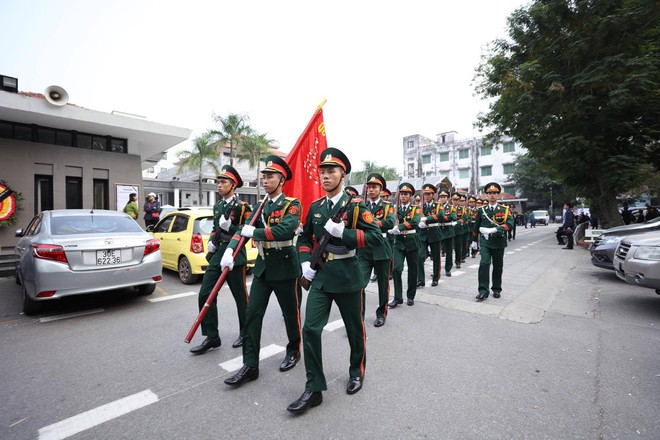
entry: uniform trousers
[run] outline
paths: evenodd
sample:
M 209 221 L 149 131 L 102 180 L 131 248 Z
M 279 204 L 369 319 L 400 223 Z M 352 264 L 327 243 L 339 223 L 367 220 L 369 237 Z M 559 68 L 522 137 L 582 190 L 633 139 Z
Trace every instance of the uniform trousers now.
M 394 252 L 394 268 L 393 279 L 395 292 L 394 299 L 402 299 L 402 274 L 405 260 L 408 268 L 407 287 L 407 299 L 414 299 L 416 294 L 416 289 L 418 266 L 418 249 L 413 249 L 409 251 L 405 251 L 395 247 Z
M 461 263 L 463 258 L 464 238 L 464 234 L 456 234 L 454 238 L 455 261 L 458 267 Z
M 431 280 L 437 282 L 439 279 L 441 260 L 440 242 L 422 242 L 422 249 L 420 247 L 417 279 L 420 283 L 425 281 L 425 270 L 424 265 L 427 255 L 427 245 L 430 250 L 430 255 L 432 262 L 432 273 Z
M 345 325 L 350 348 L 350 359 L 349 376 L 364 378 L 366 359 L 366 333 L 364 325 L 363 312 L 364 304 L 362 300 L 363 296 L 361 291 L 338 293 L 327 293 L 312 284 L 307 298 L 306 309 L 306 314 L 303 332 L 304 356 L 307 380 L 305 390 L 314 392 L 327 390 L 326 378 L 323 371 L 322 348 L 322 335 L 323 329 L 328 321 L 333 300 L 337 305 Z
M 389 293 L 390 292 L 389 283 L 390 259 L 382 260 L 371 260 L 363 258 L 360 258 L 360 268 L 366 285 L 369 281 L 369 279 L 372 269 L 376 275 L 379 298 L 379 303 L 376 313 L 376 318 L 386 318 L 388 309 Z M 366 304 L 364 296 L 364 289 L 362 289 L 363 303 Z M 363 319 L 364 317 L 365 310 L 363 307 Z
M 442 240 L 441 242 L 442 250 L 445 256 L 445 272 L 450 272 L 453 267 L 453 245 L 454 237 L 450 237 Z
M 503 260 L 505 248 L 493 249 L 484 244 L 484 239 L 482 238 L 480 245 L 480 254 L 481 258 L 478 275 L 478 292 L 488 296 L 489 292 L 490 276 L 490 266 L 492 260 L 492 289 L 493 293 L 501 293 L 502 287 Z

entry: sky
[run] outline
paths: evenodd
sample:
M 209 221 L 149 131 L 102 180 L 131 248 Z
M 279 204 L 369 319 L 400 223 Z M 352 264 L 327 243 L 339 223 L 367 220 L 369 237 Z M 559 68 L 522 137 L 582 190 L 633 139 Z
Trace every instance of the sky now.
M 17 77 L 20 91 L 43 92 L 50 84 L 65 87 L 73 104 L 107 113 L 114 110 L 145 116 L 148 120 L 193 129 L 193 137 L 214 126 L 212 115 L 247 114 L 254 129 L 269 136 L 285 153 L 291 149 L 322 99 L 328 145 L 344 151 L 357 171 L 365 160 L 403 170 L 403 136 L 418 134 L 434 139 L 439 132 L 456 131 L 458 140 L 482 135 L 473 125 L 479 112 L 487 110 L 487 103 L 474 94 L 473 77 L 489 42 L 506 36 L 506 19 L 514 10 L 527 4 L 524 0 L 405 1 L 337 0 L 323 2 L 278 0 L 151 1 L 3 0 L 0 18 L 0 39 L 3 43 L 0 74 Z M 189 148 L 189 141 L 176 148 Z

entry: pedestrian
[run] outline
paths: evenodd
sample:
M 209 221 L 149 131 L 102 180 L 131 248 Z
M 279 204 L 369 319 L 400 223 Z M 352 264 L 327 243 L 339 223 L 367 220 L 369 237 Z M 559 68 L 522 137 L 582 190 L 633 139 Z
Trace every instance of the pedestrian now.
M 283 314 L 288 340 L 285 357 L 279 368 L 282 373 L 291 369 L 299 362 L 301 345 L 299 279 L 301 273 L 298 254 L 293 244 L 293 238 L 300 222 L 301 203 L 295 198 L 286 196 L 282 191 L 283 184 L 292 177 L 292 172 L 284 160 L 277 156 L 271 155 L 266 157 L 266 165 L 261 172 L 263 187 L 268 199 L 260 215 L 253 226 L 249 225 L 262 202 L 259 202 L 244 224 L 233 237 L 222 257 L 221 266 L 232 268 L 233 264 L 232 252 L 237 246 L 240 236 L 253 239 L 259 252 L 255 265 L 246 316 L 242 349 L 243 353 L 243 365 L 235 374 L 224 381 L 226 385 L 239 386 L 246 382 L 257 379 L 259 375 L 259 357 L 263 321 L 271 294 L 274 292 Z
M 407 305 L 413 306 L 417 285 L 418 255 L 421 245 L 417 231 L 417 227 L 421 217 L 421 209 L 411 203 L 415 189 L 410 183 L 404 182 L 399 185 L 398 194 L 397 220 L 395 226 L 387 232 L 395 236 L 394 249 L 394 263 L 393 282 L 395 291 L 394 298 L 389 304 L 389 308 L 394 308 L 403 303 L 402 291 L 403 293 L 402 276 L 404 262 L 407 263 L 408 272 L 407 281 Z
M 629 225 L 631 223 L 632 219 L 632 213 L 629 209 L 629 204 L 626 202 L 622 203 L 623 209 L 621 215 L 623 221 L 625 225 Z
M 135 220 L 137 220 L 139 213 L 139 208 L 137 202 L 137 193 L 131 193 L 129 196 L 129 200 L 123 209 L 123 212 L 129 215 Z
M 392 247 L 388 239 L 384 239 L 382 244 L 377 246 L 370 246 L 358 249 L 357 253 L 359 258 L 361 271 L 366 285 L 372 270 L 377 281 L 378 291 L 378 306 L 376 310 L 376 318 L 373 327 L 379 327 L 385 324 L 388 309 L 389 293 L 389 267 L 393 252 Z M 381 233 L 381 236 L 385 238 L 388 230 L 394 227 L 395 220 L 394 209 L 390 203 L 381 200 L 381 190 L 387 185 L 383 176 L 377 173 L 372 173 L 367 178 L 367 199 L 365 203 Z
M 535 215 L 533 211 L 529 214 L 530 228 L 535 228 Z
M 451 277 L 451 270 L 453 267 L 453 243 L 455 234 L 454 227 L 456 225 L 457 219 L 456 212 L 453 206 L 448 202 L 449 198 L 449 193 L 445 190 L 441 190 L 438 194 L 438 206 L 436 216 L 438 217 L 441 240 L 441 244 L 442 254 L 445 258 L 445 274 L 447 277 Z
M 436 187 L 431 184 L 425 184 L 422 188 L 422 192 L 424 200 L 422 208 L 422 216 L 418 225 L 420 244 L 418 263 L 417 288 L 425 287 L 425 272 L 424 265 L 430 249 L 430 254 L 432 265 L 431 286 L 437 286 L 439 281 L 441 260 L 440 252 L 441 238 L 438 224 L 438 220 L 435 214 L 437 210 L 437 203 L 435 199 Z
M 523 223 L 525 228 L 527 229 L 528 227 L 527 225 L 529 221 L 529 215 L 526 211 L 523 215 Z
M 160 215 L 161 206 L 159 202 L 155 193 L 151 192 L 147 195 L 147 200 L 144 205 L 143 210 L 145 212 L 144 217 L 145 223 L 145 227 L 148 231 L 149 226 L 154 226 L 158 223 Z
M 557 239 L 559 245 L 564 245 L 562 237 L 565 236 L 567 237 L 567 245 L 561 249 L 573 249 L 574 244 L 573 241 L 573 232 L 575 228 L 575 217 L 571 207 L 572 206 L 569 202 L 565 202 L 563 209 L 563 215 L 562 217 L 563 221 L 562 225 L 558 230 L 556 234 Z
M 658 210 L 655 206 L 651 206 L 647 204 L 647 209 L 646 220 L 647 222 L 660 216 Z M 592 215 L 592 219 L 593 221 L 593 217 Z
M 474 234 L 479 236 L 481 257 L 478 276 L 478 289 L 477 302 L 488 298 L 491 289 L 495 298 L 500 298 L 502 290 L 502 281 L 504 250 L 507 246 L 507 232 L 513 228 L 514 219 L 507 206 L 498 204 L 497 199 L 501 191 L 501 186 L 494 181 L 486 185 L 484 189 L 489 203 L 478 210 Z M 493 266 L 492 273 L 492 284 L 489 291 L 491 261 Z
M 251 211 L 250 205 L 238 199 L 235 190 L 243 186 L 243 181 L 237 170 L 231 166 L 225 164 L 217 178 L 217 188 L 220 199 L 213 208 L 213 225 L 210 239 L 207 244 L 207 258 L 209 264 L 205 271 L 198 297 L 198 306 L 201 311 L 222 273 L 221 260 L 234 234 L 244 223 Z M 227 283 L 236 304 L 239 324 L 239 335 L 231 346 L 235 348 L 242 346 L 244 338 L 244 331 L 246 312 L 248 301 L 248 294 L 245 280 L 247 259 L 244 246 L 237 256 L 232 267 L 227 276 Z M 210 305 L 204 318 L 201 323 L 202 333 L 206 338 L 201 344 L 190 349 L 192 354 L 203 354 L 211 348 L 221 347 L 218 325 L 217 297 Z
M 311 282 L 306 305 L 306 313 L 303 331 L 304 357 L 307 381 L 302 395 L 287 407 L 288 411 L 299 414 L 323 402 L 322 392 L 328 389 L 323 369 L 322 350 L 322 338 L 323 328 L 327 324 L 333 301 L 337 305 L 346 329 L 350 350 L 349 378 L 346 389 L 347 394 L 355 394 L 363 387 L 366 361 L 366 336 L 363 311 L 364 307 L 362 290 L 366 282 L 360 270 L 360 264 L 355 250 L 383 245 L 381 231 L 363 202 L 353 202 L 347 207 L 347 195 L 343 189 L 344 179 L 351 170 L 350 162 L 343 152 L 335 148 L 327 148 L 321 153 L 320 172 L 321 185 L 327 195 L 312 203 L 307 214 L 303 231 L 298 238 L 297 244 L 304 278 Z M 325 236 L 330 238 L 323 260 L 323 265 L 316 270 L 311 267 L 310 260 L 315 243 L 320 243 Z M 332 218 L 341 209 L 346 209 L 342 221 L 335 223 Z

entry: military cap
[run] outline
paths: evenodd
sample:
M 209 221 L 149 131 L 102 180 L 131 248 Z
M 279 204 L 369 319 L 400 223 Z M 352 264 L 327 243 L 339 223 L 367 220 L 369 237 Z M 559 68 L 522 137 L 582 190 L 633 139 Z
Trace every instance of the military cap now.
M 381 190 L 386 188 L 386 182 L 383 176 L 377 173 L 371 173 L 367 178 L 367 184 L 377 184 L 381 186 Z
M 475 196 L 470 196 L 468 200 L 470 202 L 476 202 L 480 200 L 480 199 L 475 198 Z
M 274 155 L 270 155 L 265 158 L 266 163 L 266 167 L 260 171 L 263 172 L 274 172 L 282 174 L 286 180 L 290 180 L 292 177 L 292 172 L 286 162 L 281 158 Z
M 484 192 L 486 193 L 496 191 L 497 193 L 501 193 L 501 187 L 498 183 L 494 182 L 489 182 L 491 183 L 486 184 L 484 188 Z
M 424 184 L 422 187 L 422 192 L 427 193 L 434 193 L 435 195 L 436 191 L 437 191 L 435 186 L 431 184 Z
M 460 199 L 463 200 L 467 200 L 467 196 L 464 194 L 460 194 Z
M 224 165 L 221 169 L 221 173 L 217 177 L 217 179 L 228 179 L 234 182 L 236 188 L 243 187 L 243 182 L 237 170 L 233 167 L 229 165 Z
M 448 191 L 444 190 L 440 190 L 440 192 L 438 194 L 439 198 L 440 197 L 444 196 L 449 197 L 449 195 Z
M 410 192 L 412 195 L 415 191 L 415 190 L 411 183 L 405 182 L 404 182 L 399 185 L 399 192 Z
M 456 200 L 460 199 L 460 194 L 458 192 L 454 192 L 451 197 L 453 198 L 451 199 L 456 199 Z
M 484 202 L 484 200 L 480 198 L 477 198 L 476 201 L 478 204 L 483 204 Z
M 351 186 L 346 186 L 345 189 L 345 191 L 351 194 L 355 197 L 356 197 L 360 194 L 359 193 L 356 188 L 355 188 Z
M 322 167 L 327 166 L 339 166 L 344 170 L 346 174 L 350 173 L 351 169 L 351 164 L 347 157 L 343 152 L 336 148 L 327 148 L 321 152 L 321 163 L 318 165 Z
M 390 190 L 387 190 L 389 189 L 383 187 L 381 191 L 381 195 L 391 196 L 392 195 Z

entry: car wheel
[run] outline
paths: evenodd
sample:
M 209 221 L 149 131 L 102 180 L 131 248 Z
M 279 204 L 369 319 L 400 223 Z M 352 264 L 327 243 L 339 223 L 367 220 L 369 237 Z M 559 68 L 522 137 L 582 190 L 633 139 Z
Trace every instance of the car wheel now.
M 192 273 L 192 268 L 190 263 L 187 257 L 183 256 L 179 261 L 178 266 L 178 272 L 180 280 L 184 284 L 192 284 L 198 282 L 199 276 Z
M 145 285 L 137 286 L 138 293 L 141 295 L 150 295 L 155 291 L 156 285 L 157 284 L 149 284 Z
M 22 288 L 23 312 L 26 315 L 32 315 L 37 314 L 41 311 L 42 307 L 41 303 L 30 298 L 24 286 Z
M 659 295 L 660 295 L 660 289 L 655 289 L 655 293 Z

